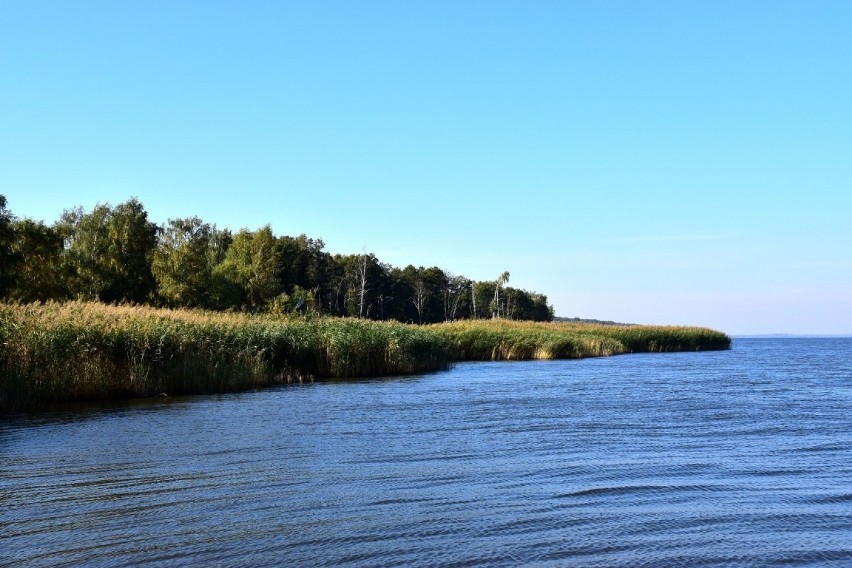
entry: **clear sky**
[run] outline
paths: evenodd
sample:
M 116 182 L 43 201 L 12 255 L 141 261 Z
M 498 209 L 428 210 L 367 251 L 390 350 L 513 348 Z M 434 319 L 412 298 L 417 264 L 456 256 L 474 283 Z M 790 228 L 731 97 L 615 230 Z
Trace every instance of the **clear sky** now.
M 369 1 L 86 1 L 0 0 L 0 188 L 14 214 L 54 222 L 65 208 L 139 198 L 155 222 L 194 215 L 231 230 L 271 224 L 276 233 L 323 238 L 330 253 L 372 252 L 391 265 L 434 265 L 476 279 L 492 279 L 508 269 L 512 285 L 546 293 L 560 315 L 649 323 L 706 325 L 731 333 L 852 333 L 852 2 L 846 0 L 790 1 Z

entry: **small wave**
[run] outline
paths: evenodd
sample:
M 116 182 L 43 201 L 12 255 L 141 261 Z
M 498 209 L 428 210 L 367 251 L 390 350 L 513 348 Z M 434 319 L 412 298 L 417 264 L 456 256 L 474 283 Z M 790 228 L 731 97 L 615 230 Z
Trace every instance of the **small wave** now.
M 421 503 L 429 503 L 435 501 L 430 498 L 389 498 L 374 501 L 371 505 L 377 506 L 396 505 L 410 504 Z
M 852 549 L 812 551 L 806 551 L 777 558 L 771 560 L 767 564 L 776 565 L 803 565 L 807 564 L 826 565 L 826 563 L 837 563 L 840 565 L 848 566 L 848 562 L 852 559 Z
M 715 486 L 699 485 L 620 485 L 618 486 L 611 486 L 587 488 L 558 495 L 557 498 L 570 498 L 604 496 L 616 496 L 643 493 L 664 493 L 669 492 L 673 493 L 688 492 L 706 492 L 715 490 Z
M 804 503 L 815 505 L 832 505 L 848 503 L 852 503 L 852 493 L 839 493 L 835 494 L 826 494 L 810 496 L 802 500 Z
M 832 452 L 843 451 L 848 449 L 848 446 L 842 445 L 838 443 L 825 443 L 823 444 L 817 444 L 817 445 L 794 448 L 788 451 L 799 453 L 809 453 Z
M 778 468 L 776 469 L 754 469 L 748 470 L 744 473 L 749 476 L 766 477 L 780 477 L 805 475 L 813 473 L 813 469 L 801 468 Z

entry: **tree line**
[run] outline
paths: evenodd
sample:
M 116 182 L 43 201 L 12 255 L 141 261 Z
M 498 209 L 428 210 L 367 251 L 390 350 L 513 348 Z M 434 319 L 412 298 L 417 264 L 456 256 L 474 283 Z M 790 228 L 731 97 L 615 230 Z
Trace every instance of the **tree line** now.
M 326 253 L 323 241 L 305 236 L 276 236 L 269 225 L 253 231 L 246 229 L 235 232 L 206 223 L 197 217 L 170 219 L 163 227 L 151 222 L 141 202 L 134 198 L 115 206 L 100 203 L 90 211 L 79 208 L 66 210 L 54 225 L 13 215 L 4 196 L 0 194 L 0 298 L 7 301 L 29 302 L 76 299 L 114 303 L 135 303 L 171 307 L 282 313 L 298 312 L 418 323 L 422 324 L 473 318 L 499 318 L 542 321 L 552 321 L 553 311 L 545 295 L 509 287 L 509 272 L 504 272 L 491 281 L 475 281 L 435 267 L 393 267 L 369 253 L 343 255 Z

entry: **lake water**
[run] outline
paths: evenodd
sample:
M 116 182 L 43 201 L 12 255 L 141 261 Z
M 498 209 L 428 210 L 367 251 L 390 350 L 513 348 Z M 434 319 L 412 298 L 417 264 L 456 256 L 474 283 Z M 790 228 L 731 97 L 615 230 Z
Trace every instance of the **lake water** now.
M 243 394 L 96 405 L 0 419 L 0 565 L 171 564 L 334 566 L 461 566 L 852 565 L 852 339 L 738 339 L 727 352 L 633 355 L 574 361 L 460 364 L 448 372 L 387 380 L 296 386 Z

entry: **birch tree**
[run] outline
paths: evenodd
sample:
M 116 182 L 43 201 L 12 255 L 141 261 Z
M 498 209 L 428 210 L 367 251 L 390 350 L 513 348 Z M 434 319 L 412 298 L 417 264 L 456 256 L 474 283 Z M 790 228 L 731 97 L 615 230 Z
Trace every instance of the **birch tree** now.
M 492 308 L 492 317 L 498 318 L 501 317 L 500 300 L 500 293 L 501 287 L 505 285 L 509 281 L 510 275 L 508 271 L 504 271 L 495 281 L 495 293 Z
M 422 325 L 428 296 L 428 292 L 426 286 L 422 277 L 419 274 L 412 283 L 413 292 L 412 301 L 418 316 L 418 323 Z
M 368 263 L 368 257 L 365 251 L 358 258 L 356 274 L 356 282 L 358 298 L 358 317 L 363 318 L 367 316 L 365 309 L 367 293 Z
M 453 321 L 457 319 L 458 313 L 467 288 L 472 283 L 462 276 L 457 276 L 447 273 L 445 276 L 444 285 L 442 289 L 444 321 Z

